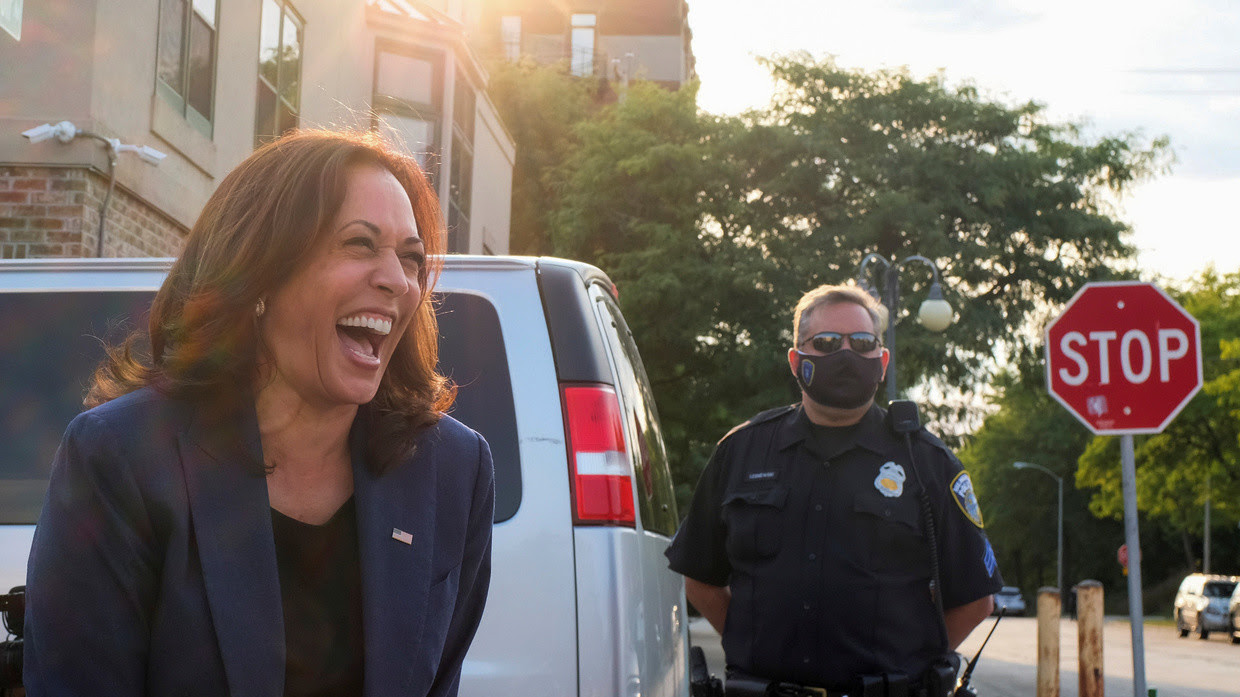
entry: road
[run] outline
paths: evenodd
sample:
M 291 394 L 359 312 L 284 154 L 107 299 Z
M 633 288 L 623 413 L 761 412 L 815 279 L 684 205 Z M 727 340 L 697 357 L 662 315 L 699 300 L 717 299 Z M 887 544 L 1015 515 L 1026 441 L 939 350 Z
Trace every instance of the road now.
M 1171 626 L 1146 624 L 1144 634 L 1147 688 L 1157 688 L 1157 697 L 1240 697 L 1240 645 L 1232 645 L 1224 634 L 1216 632 L 1205 642 L 1193 636 L 1181 640 Z M 1026 617 L 1009 617 L 1001 622 L 975 670 L 973 682 L 982 697 L 1033 697 L 1035 693 L 1036 637 L 1036 619 Z M 1108 618 L 1104 626 L 1104 692 L 1112 697 L 1129 697 L 1133 695 L 1132 673 L 1131 630 L 1126 618 Z M 1077 654 L 1077 630 L 1075 621 L 1065 618 L 1061 623 L 1061 697 L 1078 697 Z M 712 672 L 722 676 L 723 659 L 718 636 L 705 620 L 695 619 L 690 623 L 692 642 L 703 647 Z M 961 647 L 962 653 L 972 657 L 994 619 L 984 622 Z

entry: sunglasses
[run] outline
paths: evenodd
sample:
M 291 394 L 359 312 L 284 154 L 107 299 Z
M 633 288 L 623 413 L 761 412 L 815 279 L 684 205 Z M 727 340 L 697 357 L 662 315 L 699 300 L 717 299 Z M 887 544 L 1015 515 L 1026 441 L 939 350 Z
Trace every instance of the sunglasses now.
M 818 352 L 822 354 L 831 354 L 844 348 L 844 338 L 848 339 L 850 349 L 857 353 L 869 353 L 880 346 L 880 341 L 875 334 L 867 332 L 856 332 L 845 334 L 834 332 L 821 332 L 806 340 L 802 345 L 809 344 Z

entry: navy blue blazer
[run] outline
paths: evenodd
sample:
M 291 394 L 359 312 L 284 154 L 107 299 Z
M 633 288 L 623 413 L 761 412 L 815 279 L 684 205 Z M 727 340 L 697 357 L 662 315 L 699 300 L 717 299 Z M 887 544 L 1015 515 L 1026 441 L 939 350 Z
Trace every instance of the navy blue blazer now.
M 285 662 L 282 606 L 266 480 L 243 464 L 238 445 L 261 463 L 261 448 L 253 408 L 238 419 L 230 446 L 191 403 L 169 399 L 148 387 L 81 414 L 70 423 L 53 465 L 48 495 L 36 530 L 28 570 L 24 678 L 30 697 L 87 695 L 276 697 L 283 694 Z M 378 477 L 359 464 L 358 438 L 354 437 L 354 475 L 363 593 L 365 696 L 456 695 L 463 658 L 480 621 L 489 582 L 494 476 L 489 448 L 481 436 L 448 416 L 419 437 L 415 455 Z M 394 529 L 412 534 L 412 545 L 394 538 Z

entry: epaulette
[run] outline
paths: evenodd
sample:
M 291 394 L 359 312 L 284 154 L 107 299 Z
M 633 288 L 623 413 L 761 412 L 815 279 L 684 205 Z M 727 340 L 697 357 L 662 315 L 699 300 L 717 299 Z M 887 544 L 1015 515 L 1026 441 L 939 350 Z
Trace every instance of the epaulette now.
M 958 471 L 963 471 L 963 465 L 953 450 L 938 437 L 922 426 L 919 431 L 913 434 L 914 442 L 931 449 L 939 451 L 941 466 L 932 467 L 928 470 L 935 478 L 944 477 L 951 478 L 955 476 Z M 934 459 L 926 462 L 927 466 L 934 464 Z
M 773 420 L 786 415 L 797 408 L 798 404 L 793 404 L 766 410 L 756 415 L 728 431 L 718 442 L 721 443 L 739 431 Z
M 927 444 L 942 451 L 953 460 L 957 459 L 955 453 L 938 437 L 922 426 L 914 435 L 920 440 L 924 441 Z

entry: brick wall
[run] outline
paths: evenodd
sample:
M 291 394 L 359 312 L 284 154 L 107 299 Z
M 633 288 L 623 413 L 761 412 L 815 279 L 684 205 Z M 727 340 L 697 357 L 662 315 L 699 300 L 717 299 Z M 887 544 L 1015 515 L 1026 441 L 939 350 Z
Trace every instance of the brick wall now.
M 99 210 L 107 191 L 107 178 L 87 168 L 68 167 L 0 166 L 0 258 L 71 257 L 92 257 L 97 254 Z M 177 256 L 188 230 L 117 185 L 109 203 L 105 228 L 103 257 L 130 257 Z

